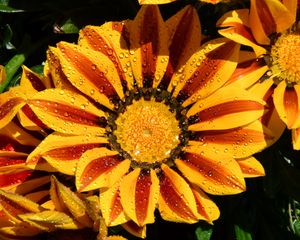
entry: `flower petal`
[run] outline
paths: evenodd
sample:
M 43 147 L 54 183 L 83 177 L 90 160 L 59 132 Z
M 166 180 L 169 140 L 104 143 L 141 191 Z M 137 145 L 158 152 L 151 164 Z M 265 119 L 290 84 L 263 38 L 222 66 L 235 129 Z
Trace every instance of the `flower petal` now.
M 142 5 L 145 4 L 152 4 L 150 5 L 155 4 L 165 4 L 170 3 L 175 1 L 177 0 L 137 0 L 140 2 L 138 3 Z
M 24 91 L 29 92 L 27 93 L 38 91 L 42 91 L 46 89 L 51 87 L 51 83 L 46 79 L 34 72 L 25 66 L 22 66 L 22 76 L 20 81 L 20 85 Z
M 121 202 L 125 212 L 127 216 L 140 226 L 154 222 L 154 212 L 157 202 L 159 190 L 159 183 L 158 179 L 154 170 L 146 171 L 137 168 L 131 172 L 124 177 L 120 185 L 120 192 Z
M 232 158 L 228 158 L 222 157 L 221 161 L 216 153 L 202 152 L 198 153 L 197 148 L 191 147 L 185 149 L 186 151 L 181 158 L 175 161 L 177 167 L 184 175 L 189 181 L 197 185 L 202 188 L 205 192 L 216 195 L 236 194 L 244 191 L 246 187 L 243 175 L 239 166 L 236 161 Z
M 292 87 L 288 87 L 285 82 L 286 81 L 283 81 L 275 88 L 273 97 L 275 106 L 281 119 L 281 120 L 285 122 L 288 128 L 292 129 L 300 127 L 300 87 L 299 85 L 295 85 Z
M 225 14 L 218 21 L 216 26 L 221 27 L 225 29 L 220 29 L 218 32 L 223 36 L 234 41 L 243 45 L 249 46 L 252 47 L 255 52 L 256 56 L 259 56 L 266 53 L 266 50 L 262 47 L 258 45 L 257 44 L 252 34 L 251 30 L 249 26 L 249 10 L 247 9 L 239 9 L 241 10 L 237 10 L 231 11 Z
M 216 92 L 207 98 L 202 100 L 197 101 L 190 109 L 187 114 L 187 117 L 189 117 L 189 130 L 194 131 L 214 130 L 218 130 L 234 128 L 248 124 L 256 120 L 263 115 L 264 111 L 264 101 L 249 92 L 239 88 L 228 86 L 220 89 Z
M 91 227 L 93 224 L 92 220 L 89 217 L 86 210 L 86 207 L 83 201 L 74 193 L 68 188 L 61 183 L 53 176 L 51 178 L 51 185 L 50 194 L 55 206 L 56 206 L 56 209 L 64 209 L 66 213 L 71 213 L 75 220 L 82 224 L 82 225 L 87 227 Z
M 192 141 L 189 141 L 189 145 L 196 147 L 200 152 L 206 149 L 210 149 L 214 151 L 220 155 L 224 155 L 225 157 L 242 158 L 248 157 L 262 150 L 268 146 L 268 142 L 272 141 L 273 139 L 272 133 L 269 129 L 265 128 L 259 120 L 247 125 L 237 128 L 226 130 L 216 130 L 202 131 L 193 133 Z
M 35 238 L 33 236 L 37 235 L 42 232 L 42 231 L 34 227 L 28 226 L 10 226 L 8 227 L 4 227 L 0 228 L 0 238 L 3 240 L 34 240 Z
M 104 133 L 104 129 L 106 122 L 104 113 L 91 104 L 89 100 L 82 96 L 66 90 L 52 89 L 46 90 L 36 94 L 28 100 L 28 104 L 34 112 L 43 122 L 45 124 L 54 130 L 62 133 L 71 134 L 87 134 L 100 135 Z
M 239 165 L 245 178 L 257 177 L 261 176 L 265 176 L 265 172 L 263 167 L 260 162 L 253 157 L 249 157 L 249 158 L 242 159 L 238 159 L 237 162 Z
M 114 64 L 110 60 L 107 56 L 100 52 L 89 49 L 76 45 L 64 42 L 60 42 L 58 45 L 59 55 L 59 59 L 64 73 L 72 84 L 83 93 L 91 97 L 96 101 L 113 110 L 114 106 L 112 102 L 123 99 L 124 95 L 120 79 Z
M 128 88 L 132 89 L 134 82 L 132 72 L 130 65 L 129 52 L 129 48 L 126 37 L 126 30 L 125 28 L 126 22 L 107 22 L 99 27 L 95 26 L 87 26 L 81 30 L 79 38 L 78 45 L 90 48 L 94 50 L 102 53 L 109 58 L 114 65 L 121 80 L 123 88 Z
M 90 149 L 106 146 L 108 142 L 106 138 L 93 136 L 84 135 L 78 136 L 68 136 L 57 133 L 52 133 L 44 139 L 41 143 L 28 157 L 28 162 L 32 162 L 39 163 L 36 159 L 43 158 L 56 169 L 65 174 L 71 175 L 75 175 L 75 171 L 77 163 L 84 152 Z M 30 168 L 35 168 L 34 164 L 30 164 Z
M 161 168 L 162 168 L 162 173 L 159 178 L 160 182 L 160 192 L 158 204 L 160 213 L 163 219 L 170 221 L 178 222 L 193 223 L 197 222 L 199 217 L 198 214 L 196 202 L 192 191 L 190 187 L 184 179 L 177 173 L 167 166 L 168 165 L 163 164 Z
M 296 150 L 300 150 L 300 128 L 295 128 L 297 129 L 292 129 L 292 137 L 293 149 Z
M 121 202 L 120 197 L 120 193 L 119 189 L 120 181 L 118 181 L 111 187 L 106 190 L 102 191 L 100 191 L 100 201 L 101 211 L 107 226 L 115 226 L 126 222 L 130 219 L 125 215 Z
M 205 220 L 210 223 L 215 220 L 219 218 L 220 214 L 220 212 L 217 206 L 199 187 L 195 186 L 192 186 L 192 190 L 196 201 L 198 213 L 203 220 Z
M 166 21 L 166 25 L 168 29 L 170 37 L 169 56 L 169 62 L 164 77 L 160 83 L 159 87 L 166 90 L 168 86 L 175 71 L 182 67 L 191 56 L 200 48 L 201 38 L 201 27 L 199 19 L 197 12 L 193 6 L 188 5 L 176 14 Z
M 178 70 L 176 74 L 173 77 L 169 86 L 168 91 L 171 92 L 173 87 L 176 87 L 173 95 L 180 102 L 182 102 L 184 107 L 189 105 L 195 102 L 201 98 L 205 98 L 222 86 L 227 81 L 234 71 L 237 65 L 240 45 L 225 39 L 217 39 L 206 43 L 199 51 L 193 54 L 191 58 L 187 61 L 185 66 Z
M 130 166 L 130 160 L 126 159 L 124 160 L 120 157 L 118 152 L 112 151 L 105 148 L 94 148 L 96 149 L 89 150 L 84 153 L 78 162 L 76 173 L 76 186 L 79 192 L 86 191 L 99 188 L 108 187 L 112 186 L 115 182 L 119 180 L 128 170 Z
M 122 224 L 122 227 L 131 234 L 137 237 L 141 238 L 145 238 L 146 236 L 146 226 L 141 227 L 136 224 L 136 223 L 132 221 L 128 221 L 127 223 Z
M 142 7 L 134 20 L 130 25 L 130 55 L 134 76 L 139 87 L 151 87 L 156 88 L 163 77 L 167 67 L 169 54 L 168 45 L 169 36 L 164 22 L 160 14 L 159 8 L 155 5 L 142 6 Z

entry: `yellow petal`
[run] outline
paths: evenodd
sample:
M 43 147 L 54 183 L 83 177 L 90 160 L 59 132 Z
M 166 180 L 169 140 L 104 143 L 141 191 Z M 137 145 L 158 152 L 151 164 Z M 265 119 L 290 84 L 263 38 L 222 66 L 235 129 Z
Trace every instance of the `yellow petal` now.
M 127 223 L 122 224 L 122 227 L 131 234 L 137 237 L 141 238 L 145 238 L 146 236 L 146 225 L 142 227 L 139 226 L 132 221 L 128 221 Z
M 147 5 L 145 4 L 152 4 L 150 5 L 155 4 L 165 4 L 170 3 L 175 1 L 177 0 L 138 0 L 139 2 L 139 4 L 143 5 L 143 4 Z
M 261 176 L 265 176 L 265 172 L 263 167 L 260 162 L 253 157 L 249 157 L 249 158 L 242 159 L 238 159 L 237 162 L 239 165 L 242 171 L 245 178 L 257 177 Z

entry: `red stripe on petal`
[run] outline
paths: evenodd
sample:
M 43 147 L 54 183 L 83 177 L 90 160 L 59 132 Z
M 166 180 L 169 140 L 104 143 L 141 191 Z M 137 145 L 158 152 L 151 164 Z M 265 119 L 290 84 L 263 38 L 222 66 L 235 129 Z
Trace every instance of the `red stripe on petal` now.
M 17 184 L 20 184 L 24 182 L 31 176 L 33 172 L 28 170 L 26 171 L 16 172 L 4 174 L 2 173 L 0 176 L 0 187 L 5 187 Z
M 267 111 L 264 114 L 261 119 L 261 121 L 264 126 L 268 126 L 268 125 L 270 121 L 272 116 L 275 109 L 272 94 L 273 96 L 274 90 L 276 87 L 277 86 L 273 84 L 267 91 L 263 97 L 263 99 L 266 103 L 266 105 L 265 107 Z
M 177 100 L 181 103 L 190 97 L 195 93 L 207 85 L 208 82 L 213 79 L 216 74 L 219 70 L 226 62 L 232 54 L 234 50 L 236 43 L 229 41 L 218 48 L 208 53 L 205 58 L 200 65 L 195 71 L 191 77 L 189 78 L 184 86 L 177 96 Z
M 0 120 L 2 119 L 10 113 L 14 107 L 23 102 L 24 101 L 20 98 L 13 98 L 4 103 L 0 106 Z
M 28 102 L 33 105 L 48 112 L 46 114 L 50 114 L 64 120 L 81 124 L 91 126 L 100 126 L 100 117 L 76 107 L 72 107 L 68 105 L 56 102 L 44 100 L 38 100 L 29 100 Z
M 242 184 L 240 186 L 237 181 L 233 181 L 229 176 L 231 175 L 227 170 L 216 164 L 216 162 L 197 154 L 189 153 L 184 153 L 183 157 L 182 158 L 187 165 L 193 169 L 206 176 L 206 178 L 210 180 L 223 185 L 224 186 L 228 186 L 231 188 L 235 188 L 244 191 L 244 188 Z
M 1 138 L 0 145 L 0 151 L 5 151 L 22 152 L 27 152 L 31 150 L 32 148 L 33 147 L 26 146 L 21 144 L 15 140 L 5 135 L 0 134 L 0 140 Z
M 156 63 L 159 49 L 158 42 L 159 44 L 158 18 L 157 13 L 154 6 L 149 6 L 146 10 L 144 16 L 143 23 L 141 27 L 140 35 L 141 51 L 142 66 L 143 80 L 143 87 L 151 87 L 153 83 L 154 76 L 156 67 Z
M 97 143 L 92 143 L 90 144 L 84 144 L 72 146 L 53 149 L 44 153 L 43 156 L 48 157 L 50 157 L 58 159 L 62 161 L 66 161 L 80 158 L 81 155 L 86 151 L 94 148 L 107 146 L 106 145 L 104 142 L 103 144 L 101 143 L 95 144 Z
M 82 32 L 91 48 L 97 51 L 99 51 L 106 55 L 112 62 L 114 64 L 122 83 L 122 86 L 127 86 L 126 79 L 121 63 L 116 53 L 113 48 L 109 47 L 111 45 L 107 43 L 105 39 L 100 36 L 96 31 L 90 28 L 87 27 L 82 30 Z
M 16 216 L 20 214 L 28 213 L 30 211 L 22 207 L 16 203 L 5 197 L 0 195 L 0 203 L 5 211 L 6 211 L 13 216 Z
M 31 83 L 34 89 L 38 90 L 36 91 L 41 91 L 46 89 L 46 87 L 39 77 L 32 73 L 33 72 L 27 71 L 26 69 L 24 70 L 27 78 Z
M 285 90 L 284 95 L 284 107 L 286 112 L 287 118 L 287 124 L 290 128 L 292 126 L 297 119 L 298 115 L 298 97 L 296 92 L 294 88 L 290 88 L 288 86 Z
M 108 225 L 114 221 L 123 211 L 123 208 L 121 204 L 119 191 L 120 190 L 116 191 L 114 196 L 112 200 L 112 203 L 110 209 L 109 223 Z
M 189 120 L 190 124 L 194 124 L 203 121 L 207 121 L 211 120 L 227 115 L 241 112 L 257 110 L 261 110 L 264 109 L 264 106 L 258 102 L 249 100 L 235 100 L 237 101 L 224 102 L 226 103 L 219 104 L 209 108 L 205 109 L 190 117 Z
M 81 176 L 80 181 L 81 185 L 79 191 L 87 186 L 103 173 L 108 172 L 115 167 L 122 161 L 120 157 L 118 156 L 105 156 L 107 157 L 103 157 L 96 159 L 92 160 L 85 168 Z
M 113 86 L 110 82 L 105 76 L 105 73 L 100 70 L 94 63 L 90 61 L 91 60 L 79 52 L 66 45 L 64 45 L 58 44 L 58 48 L 60 49 L 62 53 L 64 53 L 66 58 L 70 59 L 70 63 L 83 75 L 84 75 L 87 80 L 93 83 L 94 86 L 98 88 L 99 92 L 107 96 L 109 99 L 113 100 L 117 100 L 120 98 L 119 97 Z
M 264 0 L 257 0 L 256 3 L 257 14 L 258 14 L 261 23 L 265 33 L 267 36 L 271 34 L 272 33 L 276 32 L 276 23 L 268 6 L 265 2 Z
M 150 173 L 150 171 L 141 171 L 136 183 L 135 200 L 135 206 L 137 221 L 140 223 L 144 222 L 147 216 L 147 212 L 149 201 L 150 192 L 150 188 L 152 183 Z
M 0 157 L 0 167 L 15 165 L 21 164 L 26 162 L 26 160 L 24 159 L 16 158 L 4 157 Z M 1 185 L 1 180 L 0 183 Z
M 23 106 L 21 110 L 22 110 L 27 117 L 38 126 L 41 128 L 45 129 L 48 128 L 37 116 L 27 104 Z
M 235 22 L 226 22 L 225 26 L 229 26 L 229 28 L 227 29 L 221 30 L 225 32 L 226 31 L 230 32 L 234 31 L 234 33 L 236 33 L 249 40 L 250 41 L 255 43 L 256 42 L 253 36 L 250 28 L 241 23 Z M 221 27 L 223 26 L 222 24 Z
M 177 191 L 172 183 L 172 180 L 168 178 L 164 173 L 160 177 L 160 192 L 161 196 L 170 209 L 176 213 L 176 214 L 182 218 L 187 219 L 196 219 L 190 208 L 188 206 L 183 200 L 183 199 Z

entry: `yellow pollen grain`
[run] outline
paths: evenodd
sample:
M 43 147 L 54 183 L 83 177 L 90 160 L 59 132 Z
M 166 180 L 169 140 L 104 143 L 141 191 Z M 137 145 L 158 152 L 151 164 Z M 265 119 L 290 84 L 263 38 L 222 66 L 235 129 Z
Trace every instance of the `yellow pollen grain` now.
M 179 123 L 175 116 L 175 114 L 170 112 L 168 106 L 161 102 L 157 102 L 152 99 L 148 101 L 141 99 L 133 102 L 131 105 L 127 106 L 126 111 L 118 116 L 116 123 L 117 129 L 113 132 L 117 138 L 117 142 L 121 145 L 121 148 L 131 155 L 132 159 L 138 162 L 152 163 L 159 162 L 169 157 L 172 149 L 174 149 L 179 143 L 179 136 L 180 132 Z
M 284 80 L 288 83 L 292 84 L 295 83 L 300 84 L 300 34 L 296 32 L 291 33 L 287 33 L 280 36 L 272 47 L 271 51 L 272 63 L 271 69 L 274 76 L 276 76 L 280 81 Z

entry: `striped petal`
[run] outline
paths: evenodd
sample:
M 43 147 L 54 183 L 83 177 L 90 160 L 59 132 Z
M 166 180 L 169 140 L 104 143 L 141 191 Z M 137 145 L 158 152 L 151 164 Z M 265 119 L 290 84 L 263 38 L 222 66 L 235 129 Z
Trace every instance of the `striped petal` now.
M 10 227 L 6 227 L 0 228 L 0 236 L 1 240 L 36 240 L 37 238 L 33 236 L 35 236 L 42 232 L 42 231 L 34 227 L 29 226 L 23 227 L 25 226 L 8 226 Z
M 189 223 L 194 223 L 198 221 L 199 215 L 198 217 L 197 205 L 192 191 L 190 187 L 184 179 L 177 173 L 167 166 L 168 165 L 163 164 L 161 168 L 162 168 L 162 173 L 159 178 L 160 184 L 160 193 L 158 203 L 160 213 L 163 219 L 169 221 Z
M 209 152 L 210 151 L 198 153 L 197 149 L 192 146 L 184 150 L 188 151 L 182 155 L 181 159 L 177 159 L 175 162 L 177 167 L 184 175 L 189 181 L 197 185 L 202 188 L 205 192 L 216 195 L 220 195 L 235 194 L 245 191 L 245 187 L 246 189 L 244 178 L 240 168 L 236 161 L 232 158 L 228 158 L 222 157 L 222 159 L 218 158 L 218 154 Z
M 15 87 L 11 89 L 10 90 L 10 91 L 3 93 L 0 96 L 0 129 L 7 125 L 15 116 L 20 109 L 26 104 L 24 99 L 16 94 L 20 89 L 20 87 Z
M 101 211 L 107 226 L 115 226 L 127 222 L 129 219 L 125 214 L 124 210 L 121 203 L 119 187 L 120 183 L 120 181 L 118 181 L 111 187 L 106 190 L 100 191 L 100 203 Z
M 159 8 L 155 5 L 142 6 L 142 7 L 134 20 L 130 25 L 130 54 L 132 67 L 134 76 L 139 87 L 151 87 L 156 88 L 163 77 L 167 67 L 169 54 L 168 45 L 169 35 L 164 22 L 160 14 Z
M 77 135 L 85 134 L 100 135 L 104 133 L 104 124 L 106 124 L 105 115 L 102 111 L 96 108 L 89 100 L 82 96 L 70 91 L 57 89 L 50 89 L 43 91 L 36 94 L 28 100 L 28 104 L 34 112 L 42 121 L 45 124 L 54 130 L 66 134 L 79 134 Z
M 43 212 L 36 213 L 20 214 L 19 217 L 24 221 L 35 227 L 44 231 L 53 231 L 57 229 L 74 229 L 72 230 L 84 228 L 83 227 L 82 225 L 81 225 L 72 218 L 66 214 L 62 212 L 54 211 L 41 211 Z
M 253 157 L 249 157 L 249 158 L 242 159 L 238 159 L 237 162 L 238 163 L 245 178 L 250 178 L 254 177 L 265 176 L 265 172 L 263 167 L 260 162 Z
M 137 168 L 125 176 L 122 181 L 120 185 L 120 192 L 121 202 L 125 212 L 127 216 L 140 226 L 154 222 L 154 212 L 157 202 L 159 191 L 159 183 L 158 179 L 154 170 L 146 171 Z
M 51 87 L 51 82 L 50 84 L 49 79 L 44 78 L 31 70 L 25 66 L 22 66 L 22 74 L 20 82 L 20 86 L 22 87 L 23 91 L 25 91 L 32 94 L 33 93 L 37 91 L 42 91 L 46 89 Z
M 126 159 L 124 160 L 118 155 L 119 153 L 115 151 L 111 151 L 105 148 L 94 148 L 96 149 L 89 150 L 84 153 L 78 162 L 76 172 L 76 186 L 79 192 L 106 187 L 110 187 L 122 177 L 128 170 L 130 166 L 130 160 Z
M 65 174 L 71 175 L 75 175 L 75 171 L 77 163 L 84 152 L 90 149 L 106 146 L 108 142 L 106 138 L 93 136 L 84 135 L 78 136 L 68 136 L 57 133 L 54 133 L 46 137 L 36 149 L 28 156 L 27 162 L 38 163 L 38 159 L 42 158 L 46 160 L 49 164 L 61 172 Z M 35 164 L 30 164 L 29 168 L 35 168 Z
M 292 129 L 292 137 L 293 149 L 296 150 L 300 150 L 300 128 L 296 128 L 298 129 Z
M 286 124 L 289 129 L 294 129 L 300 127 L 300 85 L 295 85 L 292 87 L 288 87 L 285 81 L 283 81 L 275 88 L 273 97 L 274 101 L 274 104 L 279 115 L 282 121 Z
M 197 132 L 193 133 L 192 141 L 189 141 L 189 144 L 198 149 L 198 152 L 204 151 L 208 149 L 226 157 L 241 158 L 248 157 L 262 150 L 268 146 L 268 142 L 272 141 L 273 139 L 272 133 L 269 129 L 265 128 L 259 120 L 245 126 L 228 130 L 213 130 Z
M 86 207 L 83 201 L 74 193 L 68 188 L 61 183 L 53 176 L 51 178 L 51 182 L 50 195 L 56 209 L 62 209 L 59 211 L 63 211 L 67 213 L 70 213 L 74 218 L 76 220 L 84 226 L 89 227 L 91 227 L 93 224 L 92 220 L 89 217 L 86 210 Z
M 168 86 L 174 73 L 185 64 L 188 59 L 200 48 L 201 38 L 201 27 L 198 15 L 195 9 L 190 5 L 188 5 L 176 14 L 166 21 L 166 25 L 170 36 L 169 57 L 169 62 L 164 77 L 160 83 L 159 87 L 166 90 Z
M 57 45 L 58 49 L 58 55 L 63 72 L 71 83 L 79 90 L 101 104 L 111 109 L 115 108 L 113 102 L 123 99 L 124 95 L 120 79 L 114 64 L 108 57 L 101 52 L 64 42 L 61 42 Z
M 128 221 L 127 223 L 122 224 L 122 227 L 127 231 L 134 236 L 141 238 L 145 238 L 146 236 L 146 226 L 141 227 L 136 224 L 136 223 L 132 221 Z
M 145 4 L 152 4 L 150 5 L 155 4 L 165 4 L 170 3 L 175 1 L 177 0 L 137 0 L 140 2 L 138 3 L 142 5 Z
M 79 38 L 78 45 L 89 48 L 100 52 L 109 58 L 114 65 L 117 72 L 120 78 L 122 85 L 124 89 L 128 88 L 132 89 L 134 84 L 132 72 L 130 65 L 128 40 L 126 34 L 126 27 L 125 29 L 126 22 L 107 22 L 99 27 L 95 26 L 87 26 L 81 30 Z
M 282 2 L 277 0 L 251 0 L 250 14 L 249 19 L 250 26 L 253 34 L 257 42 L 261 44 L 268 45 L 270 42 L 269 35 L 276 32 L 280 33 L 289 28 L 294 22 L 294 14 L 290 12 Z
M 189 130 L 195 131 L 214 130 L 218 130 L 234 128 L 248 124 L 256 120 L 263 115 L 264 111 L 264 101 L 249 92 L 239 88 L 228 86 L 220 89 L 206 99 L 197 101 L 190 109 L 187 114 L 187 117 L 189 117 Z
M 258 56 L 259 56 L 266 53 L 266 50 L 262 47 L 257 44 L 256 41 L 253 36 L 249 25 L 249 10 L 247 9 L 239 9 L 241 10 L 237 10 L 231 11 L 225 14 L 218 20 L 217 25 L 217 26 L 225 29 L 220 29 L 218 32 L 223 36 L 234 41 L 243 45 L 249 46 L 252 47 L 257 57 Z
M 176 87 L 173 95 L 185 107 L 198 100 L 206 97 L 226 83 L 234 71 L 237 65 L 240 45 L 225 39 L 216 39 L 207 43 L 187 61 L 185 66 L 179 69 L 173 77 L 169 86 L 168 91 L 171 92 L 173 87 Z
M 268 70 L 268 66 L 267 66 L 262 58 L 256 58 L 255 55 L 251 52 L 245 51 L 241 51 L 240 53 L 240 57 L 239 62 L 236 69 L 230 78 L 226 83 L 226 85 L 229 85 L 239 87 L 246 89 L 250 87 L 261 79 L 261 78 L 267 71 Z
M 207 222 L 211 223 L 215 220 L 219 218 L 220 214 L 220 212 L 217 206 L 199 187 L 195 186 L 192 186 L 192 190 L 196 201 L 198 214 L 200 215 L 200 219 L 206 220 Z

